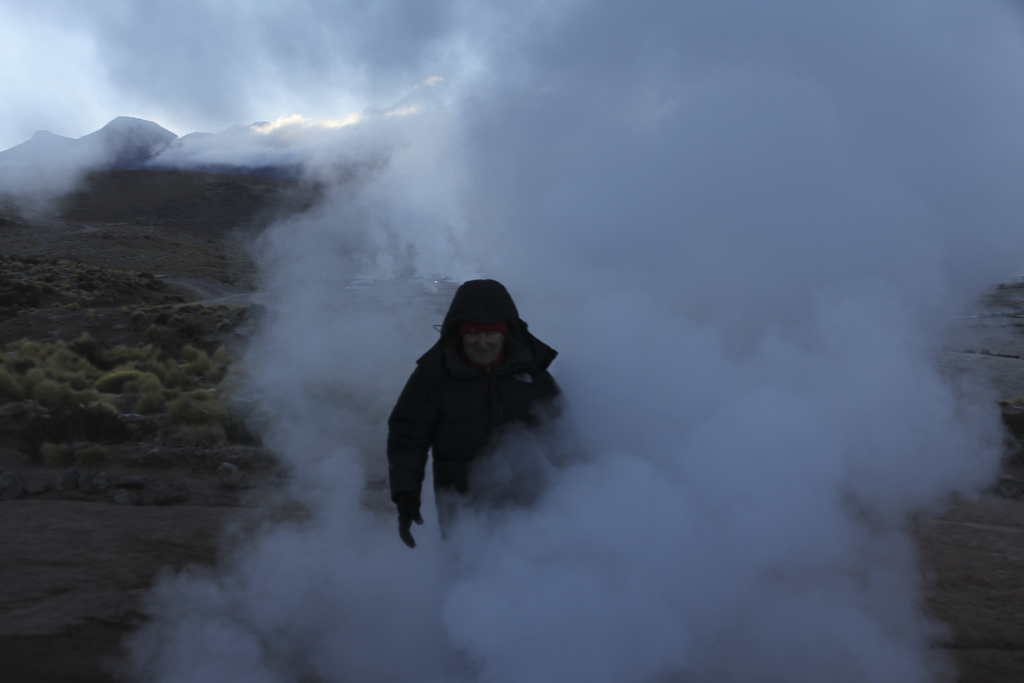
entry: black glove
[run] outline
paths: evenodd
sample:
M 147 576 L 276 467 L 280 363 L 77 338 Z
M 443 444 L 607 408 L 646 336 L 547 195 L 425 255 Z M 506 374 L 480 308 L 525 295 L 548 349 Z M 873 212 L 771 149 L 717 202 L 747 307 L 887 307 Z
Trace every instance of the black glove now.
M 402 540 L 408 547 L 415 548 L 416 543 L 410 531 L 413 522 L 422 526 L 424 521 L 420 513 L 420 495 L 415 492 L 399 492 L 392 497 L 397 506 L 399 517 L 399 533 Z

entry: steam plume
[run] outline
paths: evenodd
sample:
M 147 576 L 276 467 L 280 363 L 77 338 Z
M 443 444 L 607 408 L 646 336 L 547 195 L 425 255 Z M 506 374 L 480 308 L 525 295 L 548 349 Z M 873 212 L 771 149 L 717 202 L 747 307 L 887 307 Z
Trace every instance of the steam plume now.
M 414 680 L 435 681 L 935 681 L 949 673 L 935 643 L 942 631 L 926 617 L 909 527 L 912 514 L 936 510 L 950 491 L 972 492 L 990 478 L 999 453 L 994 410 L 962 399 L 930 356 L 955 310 L 1019 266 L 1020 134 L 1022 44 L 1017 9 L 1005 3 L 790 3 L 756 4 L 571 2 L 520 13 L 460 15 L 446 37 L 478 60 L 451 100 L 410 119 L 388 151 L 388 167 L 339 193 L 321 213 L 280 226 L 266 238 L 273 314 L 247 361 L 272 416 L 267 439 L 297 467 L 296 491 L 315 511 L 309 524 L 275 527 L 253 539 L 216 573 L 193 573 L 163 582 L 152 596 L 153 622 L 134 640 L 133 669 L 141 679 L 165 681 Z M 422 272 L 482 273 L 507 283 L 532 331 L 563 353 L 551 369 L 566 393 L 568 412 L 553 434 L 509 440 L 506 451 L 550 454 L 567 431 L 578 435 L 583 462 L 550 470 L 549 488 L 536 506 L 467 519 L 443 545 L 430 518 L 415 552 L 399 544 L 391 512 L 376 514 L 363 506 L 363 482 L 381 476 L 385 416 L 441 314 L 416 300 L 382 300 L 368 307 L 340 295 L 339 280 L 389 270 L 410 252 Z

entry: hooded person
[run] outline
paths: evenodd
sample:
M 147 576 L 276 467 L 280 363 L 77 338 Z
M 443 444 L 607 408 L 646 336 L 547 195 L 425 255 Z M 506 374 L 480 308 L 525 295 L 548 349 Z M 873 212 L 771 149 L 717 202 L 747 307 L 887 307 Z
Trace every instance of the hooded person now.
M 451 519 L 458 498 L 466 498 L 474 484 L 472 469 L 499 433 L 517 425 L 538 426 L 541 406 L 561 392 L 547 369 L 558 353 L 532 335 L 505 287 L 495 280 L 471 280 L 459 286 L 442 325 L 440 340 L 419 359 L 389 418 L 387 451 L 391 497 L 398 508 L 400 537 L 409 547 L 416 547 L 410 531 L 412 522 L 423 523 L 420 513 L 420 496 L 429 451 L 433 455 L 434 484 L 442 532 Z

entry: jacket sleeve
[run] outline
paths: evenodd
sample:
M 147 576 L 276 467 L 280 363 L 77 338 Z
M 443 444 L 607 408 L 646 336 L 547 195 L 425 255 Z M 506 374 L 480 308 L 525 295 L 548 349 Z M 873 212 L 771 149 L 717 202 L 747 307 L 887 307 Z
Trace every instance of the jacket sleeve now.
M 421 368 L 417 368 L 407 382 L 389 419 L 389 432 L 387 444 L 390 489 L 393 500 L 396 493 L 409 492 L 420 493 L 429 451 L 432 444 L 439 414 L 436 389 Z

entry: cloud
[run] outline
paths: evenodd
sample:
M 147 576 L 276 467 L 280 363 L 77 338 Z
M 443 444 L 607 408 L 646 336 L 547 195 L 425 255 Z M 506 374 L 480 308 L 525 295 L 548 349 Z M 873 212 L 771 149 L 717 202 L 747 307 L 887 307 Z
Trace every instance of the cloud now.
M 0 55 L 2 59 L 0 73 L 0 149 L 5 149 L 28 140 L 36 130 L 47 130 L 64 136 L 77 138 L 97 129 L 123 111 L 108 114 L 108 105 L 111 99 L 121 99 L 107 78 L 108 74 L 99 59 L 100 48 L 94 36 L 87 30 L 52 21 L 49 17 L 4 3 L 0 8 Z M 121 100 L 126 108 L 131 105 Z
M 20 143 L 33 131 L 56 122 L 73 128 L 55 132 L 77 136 L 93 130 L 119 114 L 152 119 L 175 131 L 220 130 L 239 123 L 262 120 L 298 111 L 314 119 L 325 119 L 400 97 L 417 83 L 461 68 L 457 49 L 448 44 L 451 24 L 460 10 L 446 2 L 422 2 L 400 7 L 378 2 L 308 0 L 283 3 L 187 0 L 172 8 L 160 4 L 102 0 L 86 4 L 64 0 L 45 0 L 5 10 L 10 45 L 20 45 L 24 36 L 33 36 L 32 45 L 45 46 L 45 55 L 34 48 L 5 63 L 6 81 L 30 83 L 37 89 L 19 88 L 18 108 L 0 139 L 0 149 Z M 91 107 L 71 106 L 82 101 L 90 102 Z

